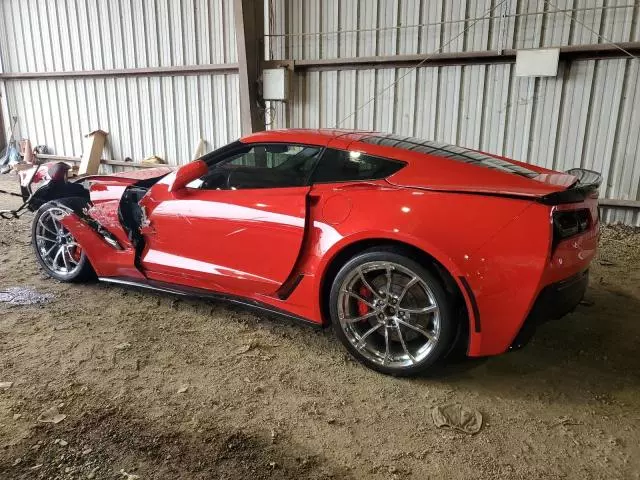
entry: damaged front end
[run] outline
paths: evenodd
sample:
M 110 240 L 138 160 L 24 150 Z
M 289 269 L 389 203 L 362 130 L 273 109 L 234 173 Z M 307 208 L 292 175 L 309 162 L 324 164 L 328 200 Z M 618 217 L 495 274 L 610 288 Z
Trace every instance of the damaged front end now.
M 109 175 L 97 175 L 69 179 L 69 165 L 62 162 L 50 162 L 20 172 L 20 195 L 24 202 L 18 209 L 0 211 L 0 217 L 7 219 L 18 218 L 27 211 L 36 212 L 45 204 L 50 212 L 56 212 L 57 222 L 64 226 L 76 240 L 89 261 L 96 274 L 101 277 L 124 276 L 131 278 L 144 278 L 137 260 L 144 245 L 143 237 L 140 232 L 140 226 L 144 219 L 144 213 L 138 203 L 151 186 L 172 170 L 166 167 L 146 169 L 142 171 L 130 171 Z M 18 196 L 17 193 L 3 192 Z
M 89 193 L 85 187 L 81 184 L 70 181 L 68 177 L 69 165 L 63 162 L 48 162 L 19 172 L 20 188 L 20 195 L 24 203 L 16 209 L 8 210 L 0 210 L 0 217 L 7 219 L 18 218 L 27 211 L 34 212 L 44 204 L 50 201 L 62 198 L 72 197 L 82 199 L 87 203 L 90 199 Z M 11 192 L 3 192 L 14 195 L 19 195 Z

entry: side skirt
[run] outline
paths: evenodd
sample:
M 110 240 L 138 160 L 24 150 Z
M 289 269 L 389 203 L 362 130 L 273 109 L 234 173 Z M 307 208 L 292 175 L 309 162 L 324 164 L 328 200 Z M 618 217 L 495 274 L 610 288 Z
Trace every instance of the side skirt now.
M 136 287 L 181 296 L 226 302 L 244 307 L 260 313 L 272 314 L 304 325 L 318 329 L 322 329 L 323 325 L 317 323 L 307 319 L 290 313 L 278 308 L 259 301 L 245 298 L 233 295 L 219 293 L 197 288 L 180 286 L 172 284 L 152 280 L 140 281 L 133 279 L 118 277 L 99 277 L 99 280 L 108 283 Z

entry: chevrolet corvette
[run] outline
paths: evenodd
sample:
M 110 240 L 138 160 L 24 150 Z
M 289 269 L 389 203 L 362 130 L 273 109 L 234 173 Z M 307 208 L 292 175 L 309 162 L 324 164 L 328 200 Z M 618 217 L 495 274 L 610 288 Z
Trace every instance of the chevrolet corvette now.
M 22 173 L 22 191 L 28 208 L 35 212 L 32 228 L 32 242 L 36 259 L 48 275 L 63 282 L 77 282 L 97 277 L 100 281 L 176 294 L 225 300 L 321 326 L 332 326 L 339 340 L 357 360 L 382 373 L 401 376 L 425 372 L 457 350 L 471 357 L 495 355 L 525 344 L 541 321 L 566 315 L 581 301 L 588 283 L 588 267 L 596 252 L 599 230 L 597 202 L 600 174 L 580 168 L 564 173 L 470 149 L 408 137 L 372 132 L 340 130 L 284 130 L 254 133 L 176 169 L 166 167 L 69 179 L 66 163 L 47 164 Z

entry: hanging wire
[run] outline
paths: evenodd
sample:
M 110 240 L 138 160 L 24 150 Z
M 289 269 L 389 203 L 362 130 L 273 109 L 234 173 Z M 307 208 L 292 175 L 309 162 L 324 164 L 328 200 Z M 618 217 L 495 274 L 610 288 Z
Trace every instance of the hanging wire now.
M 353 33 L 382 32 L 392 30 L 406 30 L 414 28 L 423 28 L 433 26 L 440 26 L 461 23 L 465 23 L 476 20 L 487 20 L 507 18 L 507 19 L 540 15 L 544 15 L 550 12 L 542 11 L 537 11 L 533 12 L 525 12 L 506 15 L 492 15 L 481 18 L 465 18 L 408 25 L 401 25 L 369 28 L 340 30 L 316 32 L 298 32 L 267 34 L 263 36 L 268 37 L 297 37 L 320 36 L 339 35 Z M 550 13 L 599 11 L 634 8 L 636 4 L 627 4 L 623 5 L 611 5 L 599 7 L 590 7 L 570 9 L 559 9 Z
M 359 106 L 352 112 L 341 120 L 336 123 L 335 128 L 339 128 L 341 124 L 356 114 L 387 91 L 392 88 L 408 75 L 419 68 L 425 63 L 434 55 L 438 53 L 447 46 L 464 34 L 479 22 L 487 20 L 486 15 L 490 14 L 499 7 L 506 3 L 507 0 L 501 0 L 501 1 L 485 12 L 482 17 L 478 18 L 473 22 L 471 23 L 457 35 L 449 39 L 449 41 L 430 53 L 416 65 L 412 67 L 405 73 L 396 80 L 377 93 L 364 103 Z
M 574 15 L 570 14 L 565 11 L 560 9 L 555 5 L 548 0 L 544 0 L 547 6 L 551 7 L 555 9 L 554 11 L 550 11 L 547 13 L 562 13 L 572 21 L 577 23 L 596 35 L 599 39 L 603 40 L 607 43 L 612 45 L 626 54 L 632 58 L 638 58 L 638 57 L 622 47 L 617 43 L 607 38 L 591 28 L 584 23 L 578 20 Z

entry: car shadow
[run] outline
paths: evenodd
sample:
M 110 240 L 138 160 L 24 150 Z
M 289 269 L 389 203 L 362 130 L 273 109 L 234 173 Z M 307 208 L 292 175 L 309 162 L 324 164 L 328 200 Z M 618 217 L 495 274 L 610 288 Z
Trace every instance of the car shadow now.
M 633 386 L 640 386 L 640 357 L 637 353 L 640 338 L 639 299 L 615 288 L 606 288 L 599 285 L 588 290 L 585 300 L 574 312 L 559 320 L 551 321 L 539 326 L 531 342 L 520 349 L 499 356 L 475 359 L 467 358 L 443 365 L 420 380 L 425 381 L 435 378 L 459 386 L 490 391 L 493 387 L 504 394 L 505 379 L 514 383 L 512 393 L 516 395 L 529 395 L 541 389 L 547 390 L 551 387 L 560 394 L 575 396 L 578 391 L 591 391 L 594 395 L 607 394 Z

